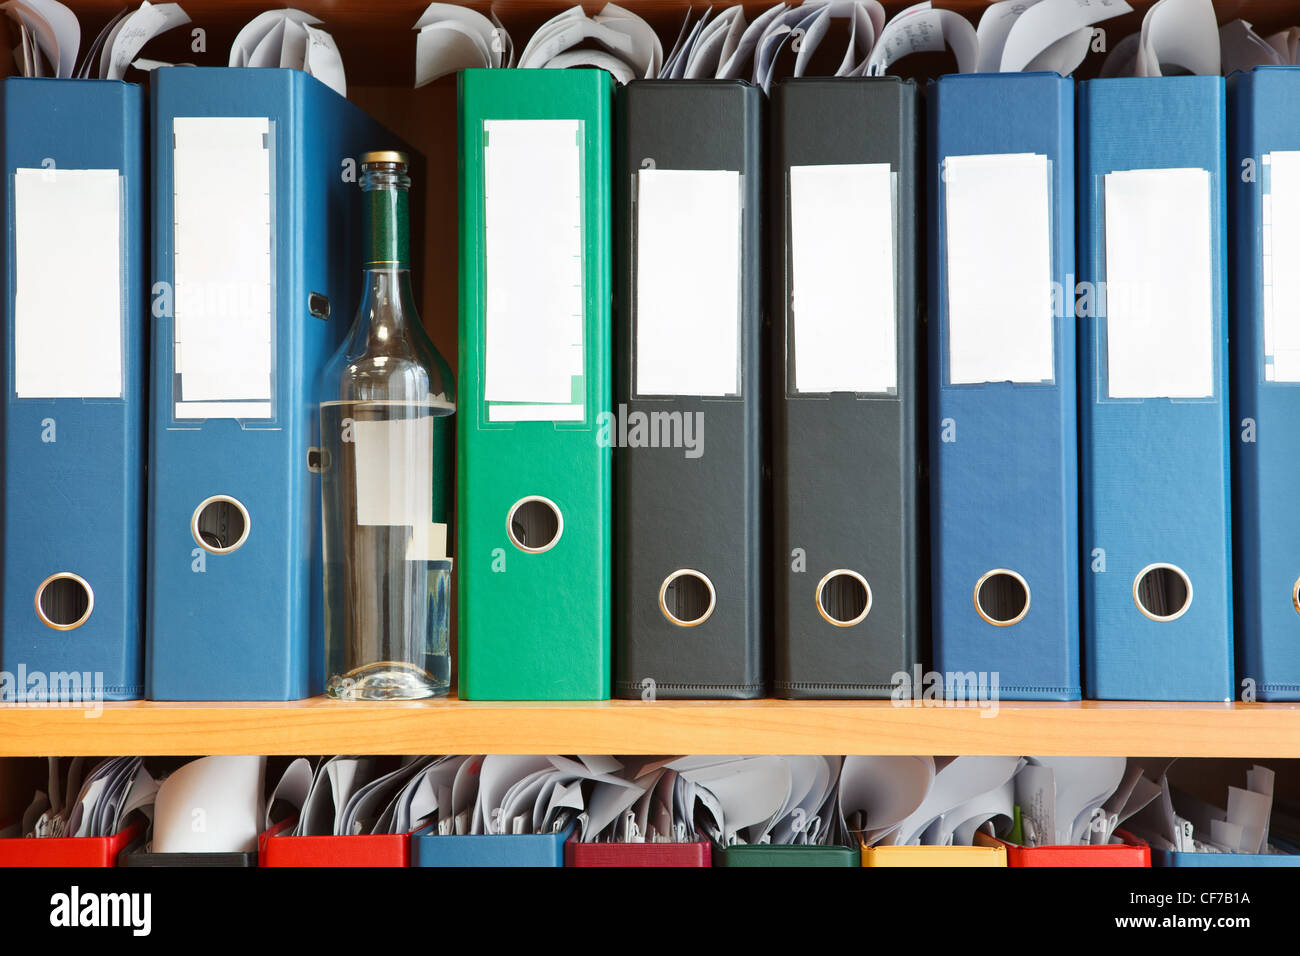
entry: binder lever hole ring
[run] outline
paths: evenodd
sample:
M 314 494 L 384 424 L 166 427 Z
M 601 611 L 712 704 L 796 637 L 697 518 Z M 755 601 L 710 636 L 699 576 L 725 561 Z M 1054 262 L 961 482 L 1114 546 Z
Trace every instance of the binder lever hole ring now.
M 680 627 L 694 627 L 702 624 L 710 618 L 716 606 L 716 592 L 709 578 L 697 569 L 677 569 L 665 578 L 659 590 L 659 607 L 664 616 L 673 624 Z
M 90 617 L 94 607 L 93 589 L 85 579 L 73 572 L 60 572 L 47 577 L 38 587 L 35 594 L 35 610 L 42 623 L 55 630 L 68 631 L 82 626 Z
M 191 530 L 195 541 L 206 550 L 215 554 L 228 554 L 240 548 L 246 541 L 251 529 L 251 519 L 244 504 L 231 496 L 215 495 L 203 500 L 194 511 L 191 522 Z
M 520 550 L 529 553 L 543 553 L 555 547 L 563 532 L 563 516 L 558 506 L 551 500 L 543 496 L 533 495 L 522 498 L 511 507 L 506 520 L 506 528 L 509 539 Z
M 1166 563 L 1153 563 L 1142 569 L 1135 577 L 1133 587 L 1133 599 L 1139 611 L 1147 618 L 1160 623 L 1175 621 L 1185 614 L 1192 602 L 1193 590 L 1189 577 L 1183 570 L 1175 565 Z
M 873 598 L 870 586 L 862 574 L 846 569 L 837 569 L 828 573 L 819 581 L 816 591 L 816 603 L 819 614 L 829 623 L 837 627 L 850 627 L 862 622 L 870 612 Z
M 1300 614 L 1300 578 L 1298 578 L 1293 586 L 1292 596 L 1293 602 L 1293 606 L 1298 614 Z
M 1000 627 L 1008 627 L 1018 623 L 1026 617 L 1030 608 L 1031 598 L 1029 586 L 1024 577 L 1016 571 L 998 567 L 987 572 L 979 578 L 972 593 L 976 611 L 983 620 L 992 625 Z

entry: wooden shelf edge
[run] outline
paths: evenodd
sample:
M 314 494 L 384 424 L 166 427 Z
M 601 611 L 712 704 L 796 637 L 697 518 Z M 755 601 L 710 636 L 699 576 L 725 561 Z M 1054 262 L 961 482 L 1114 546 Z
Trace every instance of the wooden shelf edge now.
M 98 755 L 534 753 L 675 754 L 679 753 L 992 754 L 1241 757 L 1271 758 L 1300 757 L 1300 703 L 1001 702 L 994 713 L 974 707 L 896 706 L 888 701 L 718 701 L 474 702 L 448 700 L 411 703 L 342 702 L 316 698 L 291 703 L 145 702 L 105 703 L 98 712 L 79 708 L 0 705 L 0 756 Z

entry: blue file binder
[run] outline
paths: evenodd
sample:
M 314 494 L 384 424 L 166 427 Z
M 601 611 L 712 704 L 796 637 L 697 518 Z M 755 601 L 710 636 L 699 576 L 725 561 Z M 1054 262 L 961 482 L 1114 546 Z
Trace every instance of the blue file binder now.
M 1074 120 L 1073 81 L 1053 73 L 944 76 L 931 85 L 928 100 L 930 433 L 933 642 L 936 671 L 996 676 L 1005 699 L 1079 699 L 1075 338 L 1058 290 L 1072 289 Z M 1027 205 L 1034 205 L 1036 229 L 1015 233 L 1035 259 L 1032 267 L 991 261 L 974 270 L 1009 269 L 1025 284 L 1013 316 L 1000 305 L 1002 278 L 984 286 L 967 262 L 952 263 L 948 242 L 959 243 L 965 258 L 1001 244 L 986 231 Z M 995 164 L 987 183 L 994 189 L 1025 190 L 985 222 L 971 221 L 982 190 L 968 185 L 984 163 Z M 1022 334 L 1031 341 L 1024 364 L 1003 362 L 998 355 L 1020 350 Z M 999 349 L 985 355 L 980 341 L 1000 341 Z
M 322 691 L 323 672 L 318 434 L 317 373 L 348 326 L 360 292 L 360 204 L 355 172 L 362 151 L 402 145 L 357 107 L 307 74 L 290 69 L 176 68 L 157 69 L 152 76 L 154 288 L 173 297 L 164 306 L 155 294 L 150 438 L 149 591 L 146 634 L 149 696 L 155 699 L 297 699 Z
M 0 687 L 0 700 L 138 699 L 144 691 L 142 642 L 146 300 L 144 248 L 146 188 L 143 90 L 119 81 L 5 78 L 0 126 L 5 178 L 6 266 L 0 275 L 5 307 L 3 522 L 3 630 L 0 634 L 0 669 L 13 676 L 12 693 Z
M 1300 300 L 1288 293 L 1287 277 L 1297 266 L 1287 255 L 1287 231 L 1296 221 L 1297 205 L 1288 195 L 1300 195 L 1296 161 L 1300 158 L 1300 118 L 1292 107 L 1300 91 L 1300 68 L 1264 66 L 1228 77 L 1229 153 L 1233 166 L 1249 160 L 1249 167 L 1227 178 L 1232 236 L 1230 266 L 1235 314 L 1231 340 L 1231 399 L 1230 437 L 1233 453 L 1233 522 L 1237 560 L 1234 592 L 1240 678 L 1253 680 L 1256 697 L 1262 700 L 1300 700 L 1300 516 L 1293 502 L 1296 475 L 1300 465 L 1300 376 L 1291 361 L 1295 353 L 1272 340 L 1284 337 Z
M 573 825 L 558 833 L 526 834 L 438 835 L 430 824 L 411 835 L 411 866 L 428 868 L 459 867 L 562 867 L 564 863 L 564 845 L 574 832 Z
M 1174 851 L 1152 848 L 1151 852 L 1152 866 L 1164 868 L 1171 867 L 1187 868 L 1252 867 L 1300 867 L 1300 856 L 1283 853 L 1254 854 L 1244 853 L 1225 853 Z
M 1215 75 L 1153 78 L 1108 78 L 1081 83 L 1079 100 L 1079 279 L 1086 289 L 1105 282 L 1105 293 L 1091 310 L 1080 306 L 1082 542 L 1086 685 L 1090 696 L 1103 699 L 1223 700 L 1233 696 L 1232 628 L 1224 227 L 1224 81 Z

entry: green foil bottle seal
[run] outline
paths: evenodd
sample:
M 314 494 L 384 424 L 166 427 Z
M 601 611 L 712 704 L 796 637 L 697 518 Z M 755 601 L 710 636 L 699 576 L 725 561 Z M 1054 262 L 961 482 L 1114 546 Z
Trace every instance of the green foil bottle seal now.
M 361 158 L 361 183 L 364 198 L 363 259 L 364 268 L 409 268 L 409 163 L 405 154 L 394 151 L 378 151 L 365 153 Z

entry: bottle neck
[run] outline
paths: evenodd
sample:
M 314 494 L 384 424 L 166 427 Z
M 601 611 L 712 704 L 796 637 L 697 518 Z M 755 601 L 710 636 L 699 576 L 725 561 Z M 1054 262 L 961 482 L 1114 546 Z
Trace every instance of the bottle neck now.
M 386 173 L 367 173 L 363 181 L 363 265 L 364 271 L 362 305 L 359 317 L 363 333 L 372 346 L 383 344 L 410 322 L 418 323 L 411 293 L 409 263 L 409 194 L 399 176 Z
M 409 192 L 396 184 L 364 190 L 363 267 L 368 271 L 409 270 Z

